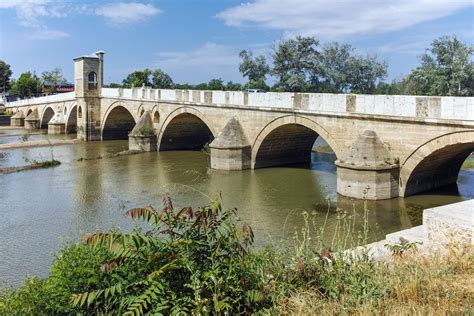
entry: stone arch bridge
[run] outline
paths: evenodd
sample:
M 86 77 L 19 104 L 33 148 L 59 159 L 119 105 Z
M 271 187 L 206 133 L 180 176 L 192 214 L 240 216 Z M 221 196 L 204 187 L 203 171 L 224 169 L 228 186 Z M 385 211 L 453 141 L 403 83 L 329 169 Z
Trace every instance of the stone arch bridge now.
M 102 87 L 102 70 L 103 51 L 75 59 L 75 92 L 7 103 L 6 108 L 12 115 L 12 125 L 20 125 L 29 128 L 48 128 L 49 133 L 65 133 L 77 131 L 77 137 L 86 141 L 130 138 L 130 146 L 154 150 L 186 150 L 201 149 L 206 143 L 210 143 L 212 168 L 227 170 L 270 167 L 311 161 L 312 145 L 318 137 L 324 139 L 337 156 L 337 193 L 355 198 L 384 199 L 413 194 L 455 183 L 462 163 L 474 150 L 474 97 L 444 97 L 290 93 L 255 93 L 224 91 L 169 90 L 148 88 L 114 89 Z
M 368 197 L 376 199 L 410 195 L 456 182 L 457 176 L 462 163 L 474 150 L 474 98 L 395 96 L 381 96 L 334 94 L 256 93 L 213 91 L 134 89 L 114 89 L 102 88 L 98 107 L 99 119 L 94 122 L 88 122 L 85 108 L 78 107 L 78 101 L 73 93 L 40 98 L 7 104 L 8 111 L 13 113 L 12 124 L 22 125 L 34 121 L 37 127 L 45 128 L 55 115 L 62 117 L 49 125 L 50 133 L 78 132 L 78 137 L 87 140 L 126 139 L 141 117 L 149 116 L 158 150 L 189 150 L 202 148 L 205 143 L 211 143 L 212 167 L 219 169 L 235 170 L 276 166 L 309 161 L 313 144 L 318 137 L 322 137 L 336 154 L 338 169 L 338 192 L 348 196 L 360 197 L 364 189 Z

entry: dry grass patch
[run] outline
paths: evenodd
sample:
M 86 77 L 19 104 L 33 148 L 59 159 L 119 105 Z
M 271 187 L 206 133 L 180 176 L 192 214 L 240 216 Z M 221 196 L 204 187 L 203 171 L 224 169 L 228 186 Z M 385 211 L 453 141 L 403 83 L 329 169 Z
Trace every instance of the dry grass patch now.
M 455 314 L 472 314 L 474 310 L 474 252 L 472 247 L 463 249 L 451 248 L 447 254 L 434 253 L 428 256 L 413 252 L 394 259 L 389 263 L 377 262 L 373 268 L 372 279 L 383 295 L 355 303 L 354 298 L 348 293 L 343 293 L 338 300 L 325 299 L 319 293 L 309 290 L 295 293 L 289 297 L 281 299 L 277 309 L 279 313 L 290 315 L 300 315 L 319 314 L 323 315 L 346 314 L 364 315 L 371 314 L 407 315 L 418 314 L 424 315 Z

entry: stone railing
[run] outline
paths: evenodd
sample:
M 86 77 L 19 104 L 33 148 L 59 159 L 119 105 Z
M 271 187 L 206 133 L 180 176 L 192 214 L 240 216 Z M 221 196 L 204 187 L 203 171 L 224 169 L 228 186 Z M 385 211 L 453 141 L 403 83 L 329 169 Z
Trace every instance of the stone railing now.
M 50 95 L 41 97 L 25 99 L 6 103 L 5 105 L 7 108 L 10 107 L 14 107 L 30 105 L 35 105 L 39 104 L 50 103 L 75 100 L 75 92 L 66 92 L 68 93 L 63 93 L 54 95 Z
M 139 88 L 128 89 L 116 88 L 102 88 L 101 97 L 123 99 L 180 102 L 185 102 L 197 104 L 216 105 L 220 106 L 224 105 L 242 107 L 270 109 L 274 108 L 317 112 L 350 113 L 373 115 L 385 115 L 392 116 L 474 121 L 474 97 L 437 97 L 402 95 L 368 95 L 342 94 L 270 92 L 264 93 L 253 93 L 238 91 L 214 91 L 182 90 Z M 6 103 L 6 107 L 11 107 L 74 100 L 74 92 L 60 94 Z
M 275 108 L 323 112 L 352 113 L 375 115 L 383 115 L 424 118 L 466 120 L 474 120 L 474 97 L 437 97 L 402 95 L 367 95 L 345 94 L 303 93 L 275 93 L 271 92 L 263 93 L 251 93 L 239 91 L 211 91 L 152 89 L 148 88 L 120 89 L 102 88 L 102 97 L 179 102 L 187 102 L 199 104 L 225 105 L 243 107 Z

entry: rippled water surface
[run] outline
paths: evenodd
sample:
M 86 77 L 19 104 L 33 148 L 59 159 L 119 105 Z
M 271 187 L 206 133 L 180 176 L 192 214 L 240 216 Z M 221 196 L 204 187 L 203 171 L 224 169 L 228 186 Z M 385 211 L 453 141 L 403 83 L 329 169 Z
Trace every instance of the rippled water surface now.
M 0 286 L 6 283 L 17 285 L 27 275 L 46 275 L 55 252 L 65 243 L 78 240 L 86 232 L 108 229 L 112 227 L 131 228 L 131 222 L 122 216 L 128 208 L 150 204 L 160 209 L 162 194 L 169 191 L 177 207 L 203 205 L 218 192 L 222 193 L 224 207 L 236 207 L 240 218 L 253 226 L 259 246 L 271 241 L 290 240 L 294 232 L 303 226 L 303 211 L 313 214 L 316 225 L 324 223 L 328 203 L 347 209 L 361 218 L 363 210 L 361 202 L 352 201 L 336 195 L 336 169 L 333 162 L 335 158 L 332 154 L 313 154 L 312 165 L 272 168 L 231 172 L 208 171 L 208 155 L 201 152 L 170 152 L 148 153 L 104 159 L 77 161 L 80 157 L 93 158 L 125 150 L 129 147 L 127 141 L 108 141 L 49 147 L 0 150 L 7 155 L 0 160 L 0 167 L 24 165 L 26 161 L 50 159 L 52 155 L 63 163 L 59 167 L 0 175 Z M 420 221 L 422 208 L 447 204 L 474 197 L 474 170 L 462 170 L 456 186 L 416 196 L 369 203 L 370 239 L 375 240 L 382 239 L 385 234 L 418 225 Z M 330 211 L 326 231 L 326 240 L 330 240 L 335 226 L 337 214 Z M 0 143 L 18 141 L 18 136 L 0 137 Z M 12 135 L 21 134 L 21 130 L 1 130 L 0 135 Z M 35 139 L 45 139 L 48 135 L 35 135 Z

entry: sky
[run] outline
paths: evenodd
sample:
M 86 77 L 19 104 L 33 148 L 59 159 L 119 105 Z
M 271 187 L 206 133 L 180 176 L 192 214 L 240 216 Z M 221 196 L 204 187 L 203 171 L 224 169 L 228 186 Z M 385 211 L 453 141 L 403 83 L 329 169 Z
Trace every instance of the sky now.
M 73 82 L 73 58 L 101 50 L 105 51 L 104 77 L 105 83 L 120 82 L 131 72 L 145 68 L 154 69 L 159 68 L 171 75 L 175 82 L 184 83 L 206 82 L 213 78 L 220 78 L 225 81 L 246 82 L 238 70 L 239 61 L 238 52 L 244 49 L 269 57 L 273 48 L 280 40 L 300 35 L 313 36 L 323 44 L 334 41 L 352 44 L 358 54 L 371 54 L 388 63 L 388 81 L 405 76 L 419 64 L 419 57 L 433 40 L 443 35 L 455 35 L 462 41 L 470 45 L 474 45 L 474 0 L 354 0 L 350 1 L 332 0 L 251 0 L 247 2 L 228 0 L 159 0 L 155 1 L 63 0 L 0 0 L 0 59 L 10 64 L 14 78 L 27 71 L 34 71 L 38 74 L 59 67 L 68 81 Z

